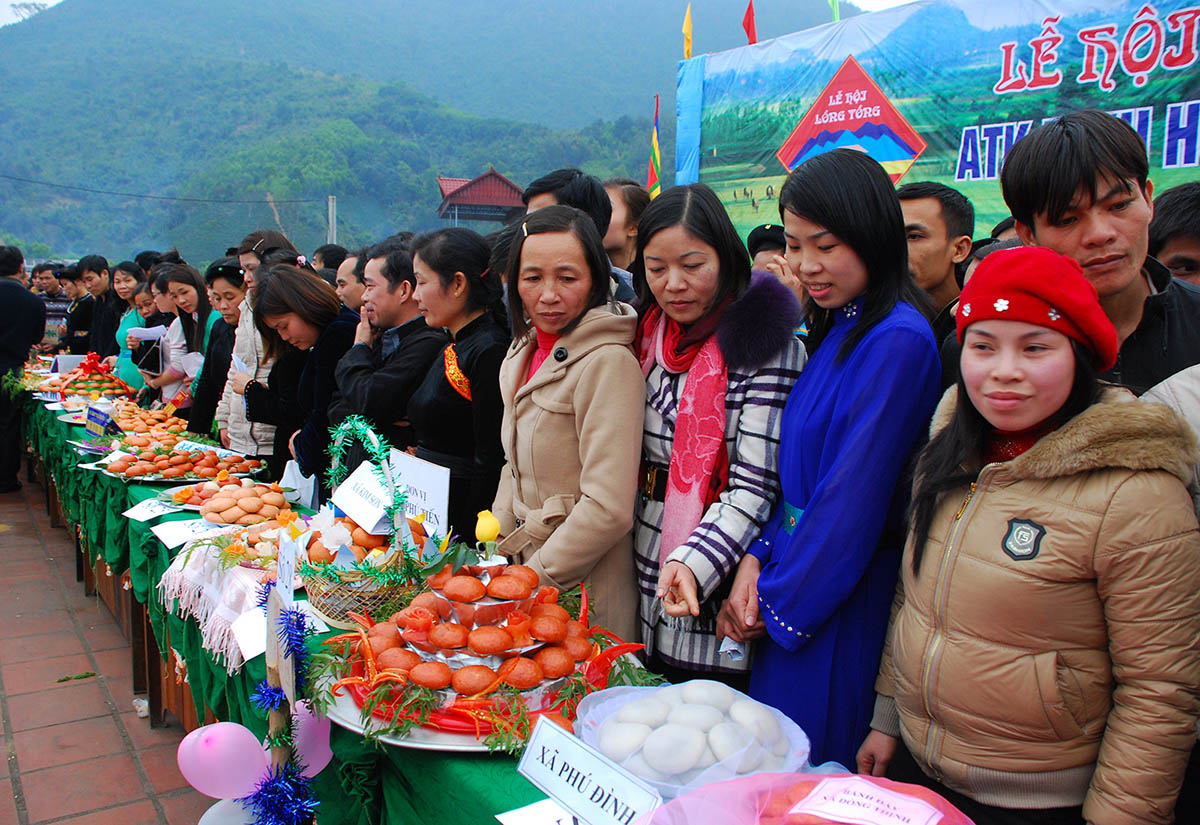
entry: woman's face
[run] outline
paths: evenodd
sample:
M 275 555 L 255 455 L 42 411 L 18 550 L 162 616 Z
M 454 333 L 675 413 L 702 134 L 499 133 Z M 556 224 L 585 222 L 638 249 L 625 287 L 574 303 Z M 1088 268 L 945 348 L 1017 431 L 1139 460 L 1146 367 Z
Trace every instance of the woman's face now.
M 420 311 L 429 326 L 437 328 L 453 327 L 465 312 L 467 305 L 467 287 L 463 273 L 458 273 L 448 286 L 443 287 L 440 279 L 436 272 L 426 264 L 419 255 L 415 255 L 413 263 L 416 285 L 414 296 Z
M 658 232 L 649 239 L 644 248 L 644 260 L 647 283 L 657 302 L 667 316 L 681 324 L 691 324 L 706 315 L 712 307 L 720 286 L 720 266 L 718 254 L 714 247 L 691 234 L 680 224 Z
M 176 305 L 173 299 L 167 293 L 161 292 L 154 286 L 153 291 L 155 307 L 158 312 L 172 314 L 176 314 Z
M 245 286 L 248 291 L 253 291 L 255 287 L 254 272 L 259 265 L 260 261 L 258 255 L 252 252 L 241 253 L 238 257 L 239 264 L 244 273 L 244 282 Z
M 984 320 L 973 324 L 965 330 L 960 363 L 961 374 L 971 402 L 984 418 L 997 430 L 1008 432 L 1027 430 L 1040 424 L 1060 409 L 1070 395 L 1075 375 L 1075 355 L 1068 337 L 1054 330 L 1020 321 Z
M 139 315 L 144 319 L 149 318 L 156 310 L 155 301 L 152 295 L 146 292 L 138 293 L 134 298 L 134 304 Z
M 189 314 L 196 312 L 199 301 L 199 296 L 195 287 L 190 284 L 178 282 L 168 282 L 168 294 L 180 311 Z
M 563 231 L 530 235 L 524 242 L 522 249 L 518 285 L 518 292 L 526 315 L 537 329 L 545 333 L 558 334 L 582 314 L 586 308 L 592 287 L 591 275 L 581 242 L 573 233 Z
M 295 313 L 290 312 L 282 315 L 265 317 L 266 325 L 275 330 L 285 342 L 301 350 L 308 350 L 315 344 L 320 334 L 320 330 L 307 322 Z
M 214 278 L 209 290 L 210 300 L 213 306 L 220 314 L 223 320 L 232 326 L 236 326 L 240 317 L 240 305 L 245 296 L 245 288 L 232 283 L 224 278 Z
M 112 286 L 114 291 L 122 300 L 129 301 L 132 294 L 139 281 L 129 273 L 123 270 L 116 270 L 113 275 L 112 280 Z
M 784 209 L 783 223 L 787 247 L 785 257 L 813 301 L 823 309 L 835 309 L 846 305 L 866 292 L 870 281 L 866 266 L 850 246 L 823 227 Z

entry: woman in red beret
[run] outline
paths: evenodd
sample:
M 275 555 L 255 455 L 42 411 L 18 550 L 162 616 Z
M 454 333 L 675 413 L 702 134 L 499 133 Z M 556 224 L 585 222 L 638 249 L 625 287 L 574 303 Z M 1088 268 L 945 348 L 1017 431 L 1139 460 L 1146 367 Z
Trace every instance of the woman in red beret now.
M 859 771 L 932 786 L 978 823 L 1083 823 L 1126 825 L 1170 822 L 1200 713 L 1200 537 L 1186 486 L 1197 445 L 1187 425 L 1165 406 L 1133 403 L 1129 392 L 1100 384 L 1095 376 L 1113 365 L 1117 352 L 1116 332 L 1098 304 L 1097 294 L 1075 262 L 1043 248 L 1018 248 L 988 255 L 962 293 L 957 319 L 962 375 L 941 401 L 917 468 L 909 538 L 879 678 L 873 729 L 858 754 Z

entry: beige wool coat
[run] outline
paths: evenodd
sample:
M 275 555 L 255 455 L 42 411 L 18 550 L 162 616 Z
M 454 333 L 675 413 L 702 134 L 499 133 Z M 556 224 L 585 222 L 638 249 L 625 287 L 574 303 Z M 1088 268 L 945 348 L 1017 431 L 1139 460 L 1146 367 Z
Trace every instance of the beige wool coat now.
M 1194 742 L 1200 703 L 1200 537 L 1186 486 L 1196 457 L 1196 440 L 1185 422 L 1162 405 L 1137 403 L 1127 391 L 1109 389 L 1103 398 L 1013 460 L 985 466 L 973 486 L 946 494 L 933 519 L 919 574 L 913 574 L 911 540 L 905 551 L 901 579 L 878 683 L 875 729 L 901 736 L 921 766 L 948 786 L 982 802 L 1003 807 L 1053 807 L 1083 804 L 1083 817 L 1096 825 L 1166 825 Z M 950 388 L 934 416 L 934 433 L 950 420 L 957 394 Z
M 514 341 L 500 369 L 500 387 L 505 406 L 501 434 L 506 457 L 493 510 L 501 524 L 500 552 L 537 571 L 542 583 L 566 590 L 582 582 L 589 594 L 592 624 L 605 627 L 628 641 L 636 641 L 637 593 L 634 580 L 632 529 L 641 448 L 645 382 L 631 347 L 637 323 L 636 313 L 625 304 L 617 303 L 589 310 L 574 329 L 562 337 L 536 373 L 525 381 L 537 341 L 533 332 Z

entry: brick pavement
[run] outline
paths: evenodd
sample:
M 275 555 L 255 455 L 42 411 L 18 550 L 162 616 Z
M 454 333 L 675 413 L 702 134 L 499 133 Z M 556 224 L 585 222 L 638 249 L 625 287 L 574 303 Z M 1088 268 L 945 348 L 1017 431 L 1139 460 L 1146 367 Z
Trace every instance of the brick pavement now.
M 178 722 L 154 729 L 134 712 L 129 645 L 109 610 L 97 597 L 84 596 L 82 583 L 75 582 L 74 544 L 66 530 L 50 527 L 41 486 L 26 481 L 22 492 L 0 495 L 0 709 L 8 771 L 0 774 L 0 825 L 194 825 L 215 801 L 192 790 L 178 772 L 174 752 L 184 733 Z M 61 679 L 86 673 L 93 675 L 67 681 Z

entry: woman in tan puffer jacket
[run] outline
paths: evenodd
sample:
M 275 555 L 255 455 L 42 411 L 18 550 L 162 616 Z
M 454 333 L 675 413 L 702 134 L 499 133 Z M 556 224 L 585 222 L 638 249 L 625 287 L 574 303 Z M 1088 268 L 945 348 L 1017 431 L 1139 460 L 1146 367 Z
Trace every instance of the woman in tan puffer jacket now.
M 1200 713 L 1200 537 L 1187 488 L 1197 443 L 1187 424 L 1161 405 L 1137 404 L 1125 390 L 1100 388 L 1094 375 L 1116 356 L 1116 335 L 1076 263 L 1043 249 L 1020 249 L 988 256 L 962 295 L 958 318 L 963 375 L 940 404 L 916 474 L 912 526 L 877 688 L 878 698 L 872 732 L 859 752 L 859 770 L 935 787 L 979 824 L 1088 822 L 1103 825 L 1170 823 Z

